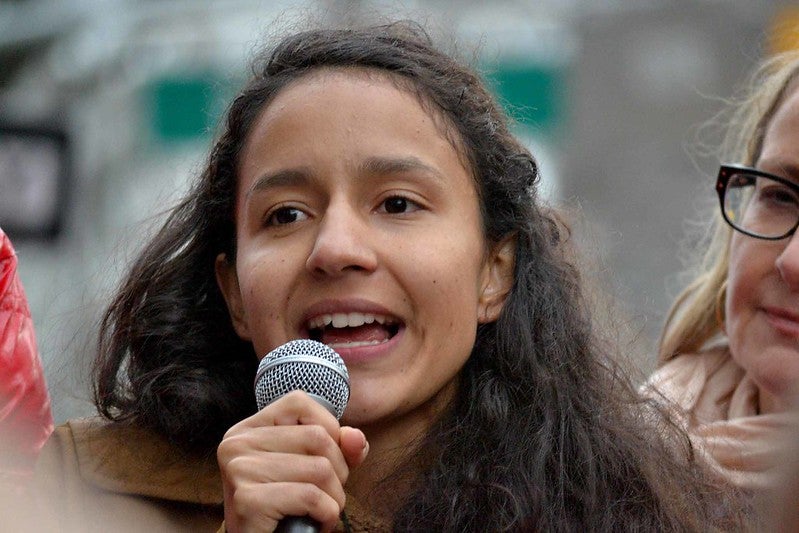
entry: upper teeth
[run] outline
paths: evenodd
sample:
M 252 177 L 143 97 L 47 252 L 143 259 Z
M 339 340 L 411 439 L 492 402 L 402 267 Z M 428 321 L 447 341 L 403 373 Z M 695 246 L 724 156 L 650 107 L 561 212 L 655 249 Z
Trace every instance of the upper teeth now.
M 351 313 L 338 313 L 321 315 L 310 320 L 308 323 L 308 329 L 317 329 L 332 325 L 334 328 L 355 327 L 376 322 L 380 324 L 384 324 L 391 321 L 390 317 L 368 313 L 363 313 L 353 312 Z

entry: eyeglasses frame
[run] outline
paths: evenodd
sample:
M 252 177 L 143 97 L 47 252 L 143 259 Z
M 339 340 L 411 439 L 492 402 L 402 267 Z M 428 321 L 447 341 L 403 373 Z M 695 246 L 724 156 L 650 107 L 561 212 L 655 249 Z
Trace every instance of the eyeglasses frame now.
M 720 166 L 716 182 L 716 191 L 719 198 L 721 213 L 726 223 L 735 230 L 746 235 L 759 239 L 775 241 L 780 240 L 793 235 L 799 225 L 799 219 L 789 231 L 782 235 L 775 237 L 765 236 L 747 231 L 736 225 L 729 219 L 725 210 L 724 203 L 725 192 L 729 181 L 732 175 L 743 173 L 766 178 L 781 183 L 794 191 L 799 197 L 799 184 L 779 176 L 744 165 L 730 164 L 722 164 Z

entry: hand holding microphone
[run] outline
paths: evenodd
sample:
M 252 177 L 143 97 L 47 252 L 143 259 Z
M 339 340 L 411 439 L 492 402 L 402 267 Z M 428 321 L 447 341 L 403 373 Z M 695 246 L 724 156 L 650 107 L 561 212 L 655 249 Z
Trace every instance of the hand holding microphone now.
M 226 528 L 230 532 L 254 530 L 304 532 L 328 530 L 335 526 L 345 500 L 343 487 L 351 468 L 359 465 L 365 457 L 367 448 L 365 437 L 358 429 L 340 426 L 337 419 L 343 412 L 349 395 L 348 375 L 343 362 L 332 349 L 316 341 L 296 340 L 285 344 L 272 351 L 261 361 L 256 379 L 256 396 L 259 412 L 231 428 L 226 434 L 218 449 L 218 459 L 223 480 Z

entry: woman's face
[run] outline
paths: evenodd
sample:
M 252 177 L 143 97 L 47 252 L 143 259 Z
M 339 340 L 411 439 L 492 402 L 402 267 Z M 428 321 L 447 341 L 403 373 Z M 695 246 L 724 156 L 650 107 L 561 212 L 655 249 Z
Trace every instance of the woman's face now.
M 252 342 L 259 358 L 291 339 L 312 338 L 332 346 L 346 362 L 351 378 L 351 398 L 343 419 L 348 424 L 363 426 L 420 412 L 449 398 L 460 370 L 472 350 L 478 322 L 495 320 L 511 282 L 512 262 L 508 245 L 487 251 L 475 185 L 458 152 L 444 135 L 441 123 L 421 107 L 416 97 L 398 88 L 383 75 L 361 71 L 322 70 L 307 75 L 282 90 L 256 121 L 241 155 L 236 205 L 237 254 L 233 263 L 217 259 L 217 276 L 239 336 Z
M 779 241 L 760 240 L 735 232 L 731 243 L 726 310 L 726 328 L 733 357 L 752 377 L 760 390 L 761 411 L 783 410 L 788 406 L 799 380 L 799 236 L 795 235 Z M 774 115 L 766 131 L 761 155 L 756 166 L 765 171 L 799 182 L 799 91 L 795 85 Z

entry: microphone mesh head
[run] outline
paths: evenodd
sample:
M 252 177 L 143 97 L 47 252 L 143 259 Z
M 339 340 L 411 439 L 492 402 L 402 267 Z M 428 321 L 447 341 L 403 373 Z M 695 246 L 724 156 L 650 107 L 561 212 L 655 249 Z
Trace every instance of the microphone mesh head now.
M 309 394 L 339 419 L 342 415 L 349 399 L 349 375 L 343 360 L 334 350 L 322 343 L 307 339 L 299 339 L 283 344 L 266 355 L 260 362 L 255 380 L 255 394 L 259 410 L 286 394 L 296 390 L 301 390 Z

